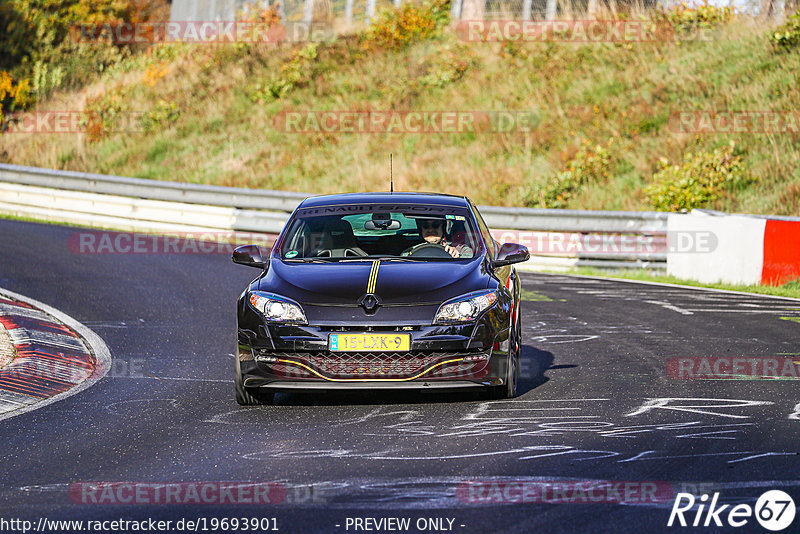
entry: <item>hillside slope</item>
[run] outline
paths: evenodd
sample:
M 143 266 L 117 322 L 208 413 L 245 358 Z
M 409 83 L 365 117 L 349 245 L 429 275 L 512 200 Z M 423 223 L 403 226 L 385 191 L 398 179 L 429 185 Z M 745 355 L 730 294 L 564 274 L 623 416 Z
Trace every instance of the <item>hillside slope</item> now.
M 407 43 L 386 40 L 376 29 L 328 42 L 295 44 L 161 45 L 119 61 L 86 87 L 55 94 L 35 110 L 84 110 L 98 113 L 82 125 L 85 134 L 7 133 L 0 137 L 0 162 L 169 180 L 312 192 L 387 190 L 389 152 L 394 154 L 395 189 L 468 193 L 477 203 L 618 210 L 667 209 L 699 205 L 730 211 L 800 215 L 800 131 L 765 133 L 681 133 L 675 125 L 676 112 L 798 111 L 800 100 L 800 46 L 778 51 L 770 41 L 771 30 L 737 17 L 710 33 L 711 40 L 615 43 L 465 43 L 449 27 L 412 34 Z M 536 125 L 528 132 L 385 133 L 285 132 L 283 112 L 323 111 L 493 110 L 524 111 L 535 117 Z M 109 131 L 112 118 L 138 113 L 128 132 Z M 697 187 L 707 173 L 710 181 Z

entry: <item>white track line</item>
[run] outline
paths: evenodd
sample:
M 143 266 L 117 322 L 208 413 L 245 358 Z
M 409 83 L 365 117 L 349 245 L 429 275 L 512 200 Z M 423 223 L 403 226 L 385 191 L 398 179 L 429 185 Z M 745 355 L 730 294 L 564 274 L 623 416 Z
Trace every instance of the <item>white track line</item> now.
M 85 340 L 96 360 L 95 370 L 89 378 L 65 391 L 48 398 L 6 413 L 0 414 L 0 421 L 38 409 L 76 394 L 90 387 L 105 376 L 111 367 L 111 355 L 109 349 L 100 337 L 91 330 L 76 320 L 60 311 L 48 305 L 33 299 L 0 287 L 0 293 L 31 305 L 45 312 L 74 330 Z

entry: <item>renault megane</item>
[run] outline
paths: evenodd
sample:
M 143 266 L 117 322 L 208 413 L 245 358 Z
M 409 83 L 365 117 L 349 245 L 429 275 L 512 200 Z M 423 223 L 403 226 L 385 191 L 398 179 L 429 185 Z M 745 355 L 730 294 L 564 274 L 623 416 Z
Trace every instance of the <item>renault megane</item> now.
M 272 403 L 274 392 L 291 390 L 387 388 L 426 389 L 478 388 L 502 399 L 516 395 L 520 347 L 520 284 L 513 264 L 529 259 L 527 248 L 513 243 L 496 244 L 475 205 L 467 197 L 414 193 L 373 193 L 318 196 L 305 199 L 294 211 L 266 258 L 256 244 L 237 247 L 232 261 L 262 270 L 238 300 L 238 356 L 235 360 L 235 397 L 240 405 Z

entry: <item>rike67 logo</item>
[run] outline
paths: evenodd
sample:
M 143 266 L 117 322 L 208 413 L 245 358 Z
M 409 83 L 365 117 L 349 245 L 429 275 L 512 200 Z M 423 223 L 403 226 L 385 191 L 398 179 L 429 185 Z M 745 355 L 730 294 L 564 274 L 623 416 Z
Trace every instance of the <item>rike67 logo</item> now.
M 709 504 L 709 495 L 703 494 L 698 500 L 691 493 L 678 493 L 674 502 L 667 526 L 679 525 L 683 527 L 706 527 L 713 526 L 722 527 L 726 524 L 732 527 L 741 527 L 747 525 L 753 517 L 764 528 L 771 531 L 781 531 L 790 526 L 794 520 L 796 511 L 794 502 L 791 496 L 781 490 L 770 490 L 761 495 L 757 500 L 754 507 L 747 504 L 738 504 L 732 507 L 728 504 L 718 505 L 720 493 L 714 493 Z M 699 501 L 696 511 L 692 511 Z

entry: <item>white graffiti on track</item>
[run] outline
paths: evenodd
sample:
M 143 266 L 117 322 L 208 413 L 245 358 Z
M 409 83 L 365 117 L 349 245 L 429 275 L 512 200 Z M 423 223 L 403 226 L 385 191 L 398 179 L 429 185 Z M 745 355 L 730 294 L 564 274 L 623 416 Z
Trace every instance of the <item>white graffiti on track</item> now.
M 800 316 L 800 310 L 790 301 L 763 296 L 741 293 L 693 290 L 641 283 L 611 282 L 606 280 L 586 279 L 578 279 L 561 276 L 550 276 L 547 282 L 552 286 L 557 284 L 558 290 L 594 297 L 600 300 L 618 300 L 654 305 L 673 312 L 688 316 L 697 313 L 775 314 L 784 314 L 790 316 Z M 522 281 L 525 286 L 537 285 L 527 278 Z
M 568 456 L 570 460 L 579 462 L 613 458 L 616 463 L 622 463 L 652 461 L 668 461 L 702 458 L 720 458 L 732 464 L 779 456 L 796 456 L 798 453 L 781 451 L 730 451 L 679 455 L 659 454 L 659 450 L 649 450 L 633 454 L 609 449 L 585 449 L 564 445 L 532 445 L 499 450 L 466 452 L 460 452 L 456 454 L 441 454 L 421 455 L 395 448 L 384 449 L 371 452 L 355 449 L 310 449 L 283 451 L 270 449 L 242 454 L 243 459 L 256 461 L 279 460 L 326 459 L 421 462 L 467 460 L 482 458 L 504 456 L 515 456 L 518 461 L 527 461 L 553 458 L 559 456 Z
M 799 403 L 794 406 L 793 412 L 787 417 L 791 420 L 800 420 L 800 403 Z
M 758 406 L 773 405 L 773 402 L 766 401 L 702 398 L 671 398 L 661 398 L 649 399 L 642 405 L 634 411 L 626 414 L 626 417 L 641 415 L 653 410 L 665 410 L 723 417 L 728 418 L 742 419 L 750 417 L 749 415 L 722 413 L 718 409 L 729 408 L 738 408 Z

